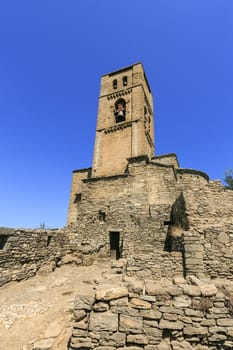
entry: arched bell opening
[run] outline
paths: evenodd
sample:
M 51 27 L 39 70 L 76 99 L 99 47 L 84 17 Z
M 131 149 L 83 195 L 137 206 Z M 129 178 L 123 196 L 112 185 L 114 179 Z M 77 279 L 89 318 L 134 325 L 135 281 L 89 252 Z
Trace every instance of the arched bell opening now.
M 121 98 L 117 100 L 115 104 L 115 110 L 114 115 L 115 113 L 115 119 L 116 123 L 122 122 L 126 120 L 126 114 L 125 116 L 126 110 L 126 103 L 124 99 Z

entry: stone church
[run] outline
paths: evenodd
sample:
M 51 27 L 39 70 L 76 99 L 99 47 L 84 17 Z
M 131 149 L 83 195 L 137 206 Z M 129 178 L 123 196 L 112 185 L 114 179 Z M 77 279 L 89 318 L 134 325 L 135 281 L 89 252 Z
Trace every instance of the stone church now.
M 111 273 L 104 275 L 101 286 L 97 280 L 92 295 L 79 295 L 75 298 L 73 310 L 74 324 L 66 349 L 73 350 L 229 350 L 233 348 L 233 191 L 225 189 L 219 181 L 210 180 L 208 175 L 198 170 L 181 168 L 175 154 L 155 155 L 153 101 L 150 87 L 141 62 L 102 76 L 93 162 L 92 167 L 73 171 L 67 226 L 59 229 L 20 229 L 0 228 L 0 287 L 8 282 L 26 280 L 39 272 L 51 272 L 58 267 L 67 264 L 88 265 L 100 262 L 111 268 Z M 58 349 L 55 340 L 44 338 L 33 349 Z
M 145 273 L 156 277 L 193 274 L 210 276 L 211 278 L 222 277 L 232 278 L 233 274 L 232 256 L 233 238 L 233 192 L 224 188 L 219 181 L 210 181 L 208 175 L 198 170 L 180 168 L 176 154 L 155 155 L 153 100 L 152 93 L 141 62 L 102 76 L 98 112 L 93 162 L 91 168 L 75 170 L 73 175 L 68 217 L 68 227 L 76 227 L 76 236 L 81 249 L 97 253 L 101 256 L 111 256 L 117 259 L 121 257 L 128 259 L 128 268 L 137 274 Z
M 41 266 L 51 261 L 59 265 L 67 254 L 76 255 L 81 265 L 100 258 L 127 259 L 127 274 L 142 276 L 149 276 L 153 278 L 194 275 L 201 277 L 233 279 L 233 191 L 225 189 L 219 181 L 209 180 L 208 175 L 198 170 L 180 168 L 176 154 L 155 155 L 153 101 L 150 87 L 141 62 L 104 75 L 101 80 L 101 85 L 93 162 L 92 167 L 73 171 L 67 226 L 59 229 L 18 229 L 0 228 L 0 286 L 10 281 L 21 280 L 33 276 Z

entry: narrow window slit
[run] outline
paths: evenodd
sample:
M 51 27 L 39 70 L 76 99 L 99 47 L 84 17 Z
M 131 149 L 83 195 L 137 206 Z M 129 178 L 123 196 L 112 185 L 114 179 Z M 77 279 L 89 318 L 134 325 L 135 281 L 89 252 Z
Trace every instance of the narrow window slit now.
M 98 217 L 99 221 L 101 221 L 105 222 L 106 220 L 106 213 L 104 211 L 100 210 L 99 209 Z
M 77 203 L 81 201 L 81 193 L 77 193 L 79 194 L 75 194 L 74 203 Z

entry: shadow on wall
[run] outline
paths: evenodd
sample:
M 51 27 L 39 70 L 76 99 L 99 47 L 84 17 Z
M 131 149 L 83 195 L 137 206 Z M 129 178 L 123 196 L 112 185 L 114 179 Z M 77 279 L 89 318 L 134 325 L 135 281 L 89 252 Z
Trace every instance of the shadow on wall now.
M 176 200 L 172 206 L 171 210 L 170 221 L 163 223 L 168 226 L 167 235 L 165 241 L 164 250 L 170 252 L 174 251 L 178 251 L 182 252 L 183 262 L 183 268 L 184 276 L 186 275 L 185 260 L 184 234 L 184 231 L 187 231 L 189 228 L 188 218 L 187 218 L 185 202 L 184 197 L 182 192 L 181 194 Z

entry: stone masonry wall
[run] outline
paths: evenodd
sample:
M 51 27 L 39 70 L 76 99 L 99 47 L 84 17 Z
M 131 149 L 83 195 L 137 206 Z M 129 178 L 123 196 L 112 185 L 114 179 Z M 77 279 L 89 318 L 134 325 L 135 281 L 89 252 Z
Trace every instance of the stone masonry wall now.
M 10 281 L 18 281 L 29 278 L 36 274 L 37 271 L 44 268 L 51 271 L 62 263 L 71 262 L 78 264 L 82 264 L 85 259 L 81 251 L 77 251 L 77 246 L 72 239 L 72 231 L 67 232 L 66 229 L 52 230 L 35 230 L 0 228 L 0 240 L 1 244 L 0 255 L 0 286 L 1 286 Z
M 189 243 L 189 253 L 186 248 L 186 258 L 191 258 L 194 264 L 191 273 L 198 270 L 203 274 L 214 278 L 219 277 L 224 278 L 233 279 L 233 195 L 233 191 L 225 189 L 219 181 L 211 181 L 207 184 L 198 184 L 184 187 L 183 193 L 186 209 L 187 218 L 189 223 L 189 237 L 187 236 Z M 202 266 L 202 271 L 194 265 Z
M 232 260 L 233 222 L 233 192 L 225 190 L 220 183 L 208 180 L 208 176 L 204 173 L 193 169 L 176 169 L 171 165 L 153 162 L 149 162 L 147 157 L 128 158 L 128 166 L 127 173 L 122 175 L 107 177 L 79 179 L 79 185 L 75 188 L 75 181 L 72 190 L 73 198 L 81 189 L 81 200 L 77 203 L 71 203 L 72 211 L 72 222 L 76 230 L 76 242 L 78 246 L 78 250 L 83 249 L 106 257 L 110 256 L 110 238 L 111 232 L 119 232 L 121 257 L 130 257 L 137 260 L 140 255 L 146 255 L 151 257 L 151 264 L 156 275 L 162 275 L 165 266 L 168 274 L 177 269 L 167 268 L 173 265 L 174 256 L 170 253 L 177 252 L 182 252 L 182 257 L 176 260 L 178 271 L 182 265 L 184 275 L 194 274 L 198 276 L 204 276 L 233 278 Z M 139 261 L 140 269 L 142 269 L 143 261 Z M 148 271 L 146 262 L 143 268 Z
M 82 192 L 82 200 L 76 204 L 76 220 L 74 224 L 78 229 L 78 237 L 83 241 L 92 244 L 98 245 L 103 252 L 109 255 L 109 233 L 113 231 L 120 232 L 123 248 L 122 252 L 123 256 L 133 255 L 137 251 L 141 249 L 142 252 L 151 251 L 155 249 L 164 250 L 164 245 L 167 233 L 167 227 L 164 226 L 164 222 L 169 221 L 171 213 L 171 207 L 177 197 L 174 172 L 172 167 L 167 167 L 163 165 L 146 164 L 145 160 L 136 160 L 130 165 L 128 174 L 113 177 L 93 179 L 94 178 L 84 180 L 85 186 Z M 101 212 L 105 217 L 101 217 Z
M 120 237 L 119 247 L 121 257 L 125 257 L 135 259 L 134 269 L 143 270 L 148 270 L 141 273 L 148 273 L 152 276 L 160 276 L 166 273 L 170 276 L 176 271 L 183 271 L 183 257 L 180 251 L 176 254 L 167 250 L 165 246 L 169 228 L 168 224 L 171 219 L 171 213 L 179 195 L 176 190 L 176 180 L 173 166 L 169 165 L 149 163 L 147 156 L 129 159 L 128 169 L 128 173 L 123 175 L 95 178 L 84 179 L 81 194 L 81 200 L 73 205 L 73 212 L 76 210 L 76 219 L 73 225 L 77 230 L 75 239 L 77 244 L 78 250 L 86 249 L 87 252 L 94 252 L 103 257 L 109 257 L 111 249 L 110 242 L 110 236 L 112 232 L 118 232 Z M 149 260 L 152 267 L 149 272 L 148 266 Z M 73 195 L 75 191 L 73 188 Z
M 101 350 L 128 350 L 202 350 L 233 349 L 233 320 L 232 316 L 233 308 L 232 300 L 233 284 L 219 283 L 218 288 L 213 284 L 199 280 L 193 276 L 187 280 L 180 278 L 157 280 L 149 280 L 139 281 L 133 278 L 123 277 L 122 282 L 110 282 L 96 287 L 95 297 L 89 296 L 77 296 L 74 305 L 74 316 L 75 320 L 68 350 L 92 349 Z
M 147 254 L 137 254 L 133 257 L 129 257 L 127 260 L 126 271 L 127 276 L 134 277 L 139 279 L 150 278 L 159 279 L 163 277 L 171 278 L 175 276 L 183 276 L 184 272 L 183 260 L 183 256 L 182 252 L 175 251 L 171 252 L 162 251 L 160 252 L 158 251 L 153 253 Z

